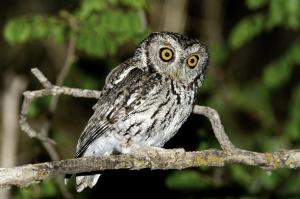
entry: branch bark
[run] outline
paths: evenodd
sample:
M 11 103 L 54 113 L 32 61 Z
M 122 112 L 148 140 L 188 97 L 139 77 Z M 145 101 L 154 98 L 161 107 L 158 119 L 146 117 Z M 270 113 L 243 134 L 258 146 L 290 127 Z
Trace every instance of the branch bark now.
M 26 91 L 23 93 L 24 97 L 24 100 L 21 109 L 20 120 L 19 122 L 21 130 L 23 130 L 29 137 L 36 138 L 43 142 L 49 142 L 53 144 L 56 144 L 53 140 L 48 137 L 44 136 L 33 129 L 32 129 L 28 123 L 28 115 L 29 107 L 33 99 L 42 97 L 47 96 L 54 96 L 63 94 L 66 95 L 70 95 L 74 97 L 95 98 L 99 98 L 101 92 L 93 90 L 81 89 L 72 88 L 66 87 L 61 87 L 53 85 L 52 84 L 37 68 L 34 68 L 31 70 L 34 75 L 44 87 L 46 89 L 42 89 L 34 91 Z
M 261 153 L 239 149 L 232 144 L 226 134 L 217 111 L 211 108 L 196 105 L 192 111 L 196 114 L 200 114 L 205 116 L 210 120 L 214 133 L 222 148 L 222 150 L 213 149 L 200 151 L 186 152 L 182 149 L 161 149 L 149 147 L 135 152 L 135 153 L 123 155 L 116 155 L 97 157 L 88 157 L 35 164 L 30 164 L 18 167 L 10 168 L 0 168 L 0 188 L 2 188 L 14 185 L 19 186 L 25 186 L 42 181 L 46 178 L 57 175 L 82 173 L 115 169 L 123 169 L 138 170 L 147 168 L 150 169 L 182 169 L 191 167 L 208 166 L 223 166 L 226 164 L 242 164 L 261 167 L 261 168 L 269 171 L 279 168 L 300 168 L 300 150 L 281 150 L 274 152 Z M 50 138 L 42 136 L 29 126 L 27 119 L 28 108 L 31 101 L 35 98 L 51 95 L 59 95 L 61 94 L 70 95 L 74 97 L 99 98 L 101 92 L 92 90 L 86 90 L 55 86 L 50 83 L 47 79 L 36 67 L 32 72 L 45 88 L 37 91 L 28 91 L 24 92 L 24 99 L 21 112 L 20 121 L 21 129 L 27 133 L 30 137 L 35 137 L 43 141 L 47 141 L 52 142 Z
M 242 150 L 237 150 L 230 152 L 215 149 L 209 150 L 190 152 L 186 152 L 182 149 L 174 149 L 170 150 L 166 149 L 158 149 L 153 148 L 146 151 L 138 151 L 134 154 L 116 155 L 97 157 L 87 157 L 34 164 L 30 164 L 23 166 L 11 168 L 4 168 L 0 169 L 0 188 L 14 185 L 22 187 L 39 182 L 49 177 L 58 175 L 90 172 L 117 169 L 128 169 L 132 170 L 149 169 L 155 170 L 178 169 L 183 169 L 192 167 L 207 166 L 215 166 L 219 167 L 228 164 L 233 164 L 235 163 L 261 167 L 269 170 L 286 167 L 287 168 L 300 168 L 300 150 L 285 150 L 269 153 L 261 153 Z

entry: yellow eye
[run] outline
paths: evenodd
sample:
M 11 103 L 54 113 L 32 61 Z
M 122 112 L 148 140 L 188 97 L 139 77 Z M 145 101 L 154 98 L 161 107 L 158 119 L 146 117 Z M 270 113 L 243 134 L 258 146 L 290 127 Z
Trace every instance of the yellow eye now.
M 167 48 L 163 48 L 161 49 L 160 50 L 160 57 L 163 61 L 167 62 L 171 60 L 172 60 L 173 56 L 173 51 L 171 49 Z
M 194 55 L 190 56 L 187 60 L 188 67 L 192 69 L 195 68 L 196 64 L 197 65 L 199 58 L 197 55 Z

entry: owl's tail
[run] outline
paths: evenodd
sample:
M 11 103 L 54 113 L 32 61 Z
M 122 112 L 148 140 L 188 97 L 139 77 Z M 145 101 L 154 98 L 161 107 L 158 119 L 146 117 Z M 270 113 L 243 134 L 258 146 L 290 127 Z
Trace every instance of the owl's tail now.
M 79 192 L 83 191 L 84 189 L 88 187 L 91 188 L 95 186 L 98 180 L 101 175 L 102 174 L 94 174 L 88 175 L 84 174 L 86 175 L 76 175 L 76 191 Z M 66 185 L 67 184 L 69 179 L 71 176 L 70 174 L 66 174 L 64 181 Z
M 113 153 L 114 145 L 113 145 L 108 142 L 106 137 L 100 137 L 89 145 L 89 146 L 80 157 L 97 156 L 107 156 L 112 154 Z M 79 192 L 83 191 L 87 187 L 91 188 L 95 186 L 101 174 L 93 172 L 91 173 L 82 173 L 76 174 L 76 188 L 77 192 Z M 68 174 L 65 177 L 65 184 L 67 184 L 68 180 L 71 176 L 72 175 Z
M 88 175 L 76 176 L 76 188 L 77 192 L 81 192 L 83 190 L 88 187 L 91 188 L 96 185 L 97 182 L 101 174 L 96 174 L 92 175 Z

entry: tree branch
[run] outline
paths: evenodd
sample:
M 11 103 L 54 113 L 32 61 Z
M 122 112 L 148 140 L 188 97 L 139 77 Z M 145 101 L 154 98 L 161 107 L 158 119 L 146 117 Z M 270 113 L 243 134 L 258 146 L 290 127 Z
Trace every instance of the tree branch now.
M 54 96 L 63 94 L 66 95 L 70 95 L 74 97 L 94 98 L 98 99 L 101 93 L 100 91 L 99 91 L 83 89 L 79 89 L 66 87 L 61 87 L 53 85 L 52 84 L 37 68 L 30 69 L 34 75 L 40 82 L 44 87 L 45 89 L 38 90 L 34 91 L 26 91 L 23 93 L 24 97 L 24 100 L 21 109 L 20 120 L 19 122 L 21 130 L 22 130 L 30 137 L 36 138 L 43 142 L 49 142 L 53 144 L 55 144 L 55 142 L 49 138 L 44 136 L 43 135 L 38 133 L 33 129 L 32 129 L 28 123 L 28 115 L 29 107 L 33 99 L 42 97 L 47 96 Z
M 300 168 L 300 150 L 280 151 L 269 153 L 260 153 L 242 150 L 236 150 L 229 153 L 225 151 L 217 150 L 209 150 L 190 152 L 186 152 L 182 149 L 178 149 L 168 150 L 169 149 L 159 150 L 153 149 L 146 152 L 143 151 L 132 154 L 120 155 L 114 155 L 98 157 L 87 157 L 34 164 L 30 164 L 23 166 L 11 168 L 4 168 L 0 169 L 0 188 L 14 185 L 23 187 L 35 183 L 39 182 L 51 176 L 99 171 L 117 169 L 123 169 L 138 170 L 147 168 L 152 170 L 181 169 L 203 166 L 223 166 L 226 164 L 232 164 L 236 163 L 262 167 L 270 170 L 284 167 L 291 168 Z
M 213 131 L 217 139 L 223 150 L 230 151 L 231 151 L 235 150 L 235 146 L 232 144 L 227 135 L 221 122 L 218 112 L 212 108 L 203 106 L 195 105 L 193 111 L 194 114 L 198 114 L 203 115 L 209 119 L 213 129 Z
M 219 142 L 223 150 L 218 150 L 214 149 L 201 151 L 190 152 L 186 152 L 182 149 L 176 149 L 170 150 L 166 149 L 148 148 L 137 151 L 132 154 L 104 156 L 100 157 L 85 157 L 81 158 L 41 163 L 37 164 L 30 164 L 18 167 L 10 168 L 0 168 L 0 188 L 14 185 L 19 186 L 26 186 L 30 184 L 38 182 L 48 177 L 57 175 L 81 173 L 96 171 L 101 171 L 110 169 L 125 169 L 136 170 L 148 168 L 151 169 L 182 169 L 191 167 L 208 166 L 223 166 L 226 164 L 242 164 L 260 167 L 267 170 L 271 170 L 284 167 L 289 168 L 300 168 L 300 150 L 280 150 L 275 152 L 265 153 L 261 153 L 243 150 L 235 148 L 226 134 L 218 114 L 214 109 L 196 105 L 193 110 L 194 113 L 203 115 L 209 118 L 215 135 Z M 75 97 L 94 98 L 99 98 L 101 93 L 99 91 L 61 87 L 53 85 L 47 79 L 36 67 L 32 72 L 45 88 L 37 91 L 28 91 L 24 92 L 24 99 L 21 111 L 20 122 L 21 129 L 27 133 L 30 137 L 36 137 L 42 141 L 53 142 L 47 137 L 42 136 L 29 126 L 27 117 L 29 105 L 33 99 L 51 95 L 53 96 L 63 94 Z

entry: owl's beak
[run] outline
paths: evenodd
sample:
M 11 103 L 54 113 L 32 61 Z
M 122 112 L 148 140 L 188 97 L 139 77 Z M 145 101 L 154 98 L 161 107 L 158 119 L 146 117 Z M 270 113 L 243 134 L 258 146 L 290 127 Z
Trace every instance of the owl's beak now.
M 172 77 L 177 80 L 179 80 L 180 79 L 181 73 L 180 69 L 176 69 L 175 71 L 171 73 Z

